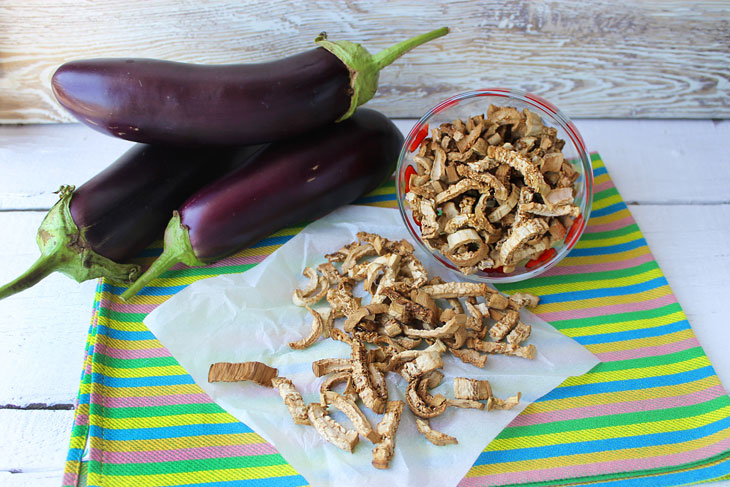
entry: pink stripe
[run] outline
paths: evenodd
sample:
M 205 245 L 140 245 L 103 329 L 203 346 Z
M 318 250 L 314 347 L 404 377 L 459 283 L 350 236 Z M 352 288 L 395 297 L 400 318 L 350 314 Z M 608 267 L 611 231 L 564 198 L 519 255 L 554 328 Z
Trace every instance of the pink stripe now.
M 615 351 L 595 354 L 602 362 L 606 362 L 664 355 L 689 349 L 701 346 L 695 337 L 692 337 L 678 342 L 674 342 L 656 346 L 636 348 L 638 349 Z
M 77 414 L 74 423 L 77 426 L 84 426 L 89 424 L 89 416 L 85 414 Z
M 91 459 L 109 464 L 142 463 L 148 463 L 222 458 L 274 454 L 279 452 L 269 443 L 223 446 L 215 446 L 166 450 L 138 451 L 133 452 L 125 451 L 120 452 L 104 451 L 94 448 L 90 451 Z
M 640 412 L 687 406 L 702 403 L 727 394 L 721 385 L 716 385 L 703 390 L 684 395 L 641 400 L 610 404 L 604 404 L 531 414 L 522 414 L 515 418 L 508 426 L 523 426 L 550 423 L 556 421 L 562 421 L 612 415 L 616 414 Z
M 108 346 L 102 343 L 97 343 L 94 349 L 96 353 L 100 353 L 112 358 L 121 359 L 155 358 L 171 356 L 168 350 L 163 347 L 157 348 L 135 349 L 121 349 Z
M 109 308 L 116 312 L 129 313 L 149 314 L 151 312 L 159 305 L 155 304 L 134 304 L 119 302 L 112 303 L 108 300 L 104 300 L 103 303 L 104 307 Z
M 614 262 L 610 262 L 595 264 L 573 265 L 565 264 L 561 264 L 546 271 L 542 276 L 572 275 L 575 274 L 586 274 L 598 272 L 627 269 L 654 260 L 653 256 L 650 252 L 633 258 Z
M 644 301 L 588 308 L 551 312 L 536 313 L 545 321 L 550 322 L 573 319 L 577 319 L 621 313 L 649 310 L 676 303 L 676 297 L 672 294 Z
M 65 487 L 77 487 L 78 483 L 78 475 L 77 473 L 65 472 L 62 479 L 62 486 Z
M 191 394 L 177 394 L 153 396 L 133 397 L 107 397 L 97 393 L 90 394 L 90 401 L 94 404 L 101 404 L 105 407 L 112 408 L 135 407 L 147 407 L 177 405 L 192 404 L 205 404 L 212 403 L 211 399 L 206 393 Z
M 563 479 L 574 479 L 582 477 L 660 468 L 676 467 L 686 463 L 704 460 L 715 455 L 726 452 L 730 447 L 730 438 L 700 449 L 669 455 L 654 457 L 611 461 L 586 465 L 577 465 L 546 469 L 511 472 L 486 476 L 465 478 L 457 486 L 462 487 L 480 487 L 488 485 L 501 485 L 505 484 L 547 481 Z
M 595 185 L 594 184 L 594 188 L 593 193 L 596 194 L 602 191 L 604 191 L 610 189 L 615 188 L 613 181 L 609 178 L 608 180 L 602 183 Z
M 209 269 L 238 265 L 245 265 L 261 263 L 269 254 L 264 255 L 242 256 L 238 257 L 234 255 L 210 264 L 204 267 Z M 188 269 L 189 267 L 181 263 L 177 263 L 169 270 L 181 270 Z
M 636 223 L 633 217 L 630 215 L 616 221 L 608 223 L 602 224 L 591 224 L 590 219 L 587 227 L 586 225 L 585 233 L 592 233 L 614 231 Z

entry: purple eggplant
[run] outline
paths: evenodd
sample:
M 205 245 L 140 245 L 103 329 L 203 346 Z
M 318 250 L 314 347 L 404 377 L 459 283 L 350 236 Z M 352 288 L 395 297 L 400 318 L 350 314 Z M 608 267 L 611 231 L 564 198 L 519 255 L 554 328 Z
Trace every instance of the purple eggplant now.
M 129 284 L 140 274 L 140 266 L 133 264 L 125 263 L 162 234 L 170 214 L 189 196 L 206 184 L 251 160 L 264 146 L 196 149 L 145 145 L 139 144 L 131 148 L 112 164 L 77 189 L 72 186 L 64 186 L 59 191 L 60 198 L 43 220 L 36 238 L 42 256 L 20 277 L 0 288 L 0 300 L 32 286 L 52 272 L 59 271 L 80 282 L 97 277 L 104 277 L 121 284 Z
M 53 74 L 52 87 L 57 100 L 80 121 L 101 132 L 132 141 L 154 144 L 195 145 L 233 145 L 256 144 L 289 138 L 332 122 L 347 119 L 356 108 L 371 99 L 377 88 L 379 71 L 409 50 L 423 43 L 446 34 L 449 29 L 444 28 L 409 39 L 372 56 L 360 45 L 345 41 L 331 42 L 322 33 L 315 41 L 320 47 L 276 61 L 254 64 L 205 65 L 146 59 L 93 59 L 68 62 Z
M 203 266 L 221 259 L 264 238 L 286 226 L 318 218 L 374 189 L 391 175 L 403 143 L 403 136 L 396 126 L 385 116 L 373 110 L 358 109 L 353 116 L 343 122 L 330 125 L 291 140 L 273 143 L 256 156 L 251 163 L 232 172 L 205 187 L 187 199 L 173 216 L 165 232 L 163 252 L 151 266 L 121 297 L 128 300 L 146 285 L 178 262 L 191 266 Z

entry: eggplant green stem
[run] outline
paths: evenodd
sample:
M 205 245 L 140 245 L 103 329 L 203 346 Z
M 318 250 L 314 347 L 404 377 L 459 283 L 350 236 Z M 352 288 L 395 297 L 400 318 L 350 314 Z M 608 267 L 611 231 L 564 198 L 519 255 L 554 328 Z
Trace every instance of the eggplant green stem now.
M 63 273 L 79 282 L 100 277 L 104 277 L 114 282 L 123 284 L 132 282 L 140 270 L 139 266 L 131 264 L 119 264 L 93 251 L 83 237 L 70 212 L 70 203 L 75 188 L 71 186 L 62 186 L 58 191 L 60 199 L 47 214 L 40 226 L 36 238 L 41 254 L 40 258 L 22 275 L 0 288 L 0 300 L 31 287 L 48 275 L 57 271 Z
M 135 295 L 154 280 L 176 264 L 181 262 L 189 266 L 202 266 L 207 264 L 198 259 L 195 254 L 190 240 L 188 227 L 182 224 L 179 212 L 175 211 L 165 231 L 163 252 L 141 276 L 125 291 L 121 295 L 122 299 L 126 301 Z
M 424 43 L 445 35 L 450 31 L 446 26 L 433 31 L 413 37 L 383 50 L 372 56 L 362 45 L 346 41 L 329 41 L 324 31 L 315 39 L 315 43 L 327 50 L 340 59 L 347 67 L 350 73 L 350 83 L 352 91 L 350 108 L 337 121 L 341 121 L 350 117 L 357 107 L 372 99 L 378 86 L 379 71 L 393 62 L 405 53 Z

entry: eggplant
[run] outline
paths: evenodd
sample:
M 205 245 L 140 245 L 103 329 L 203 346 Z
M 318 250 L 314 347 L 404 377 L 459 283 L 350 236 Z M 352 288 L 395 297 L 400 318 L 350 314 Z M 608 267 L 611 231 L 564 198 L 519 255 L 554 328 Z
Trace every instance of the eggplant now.
M 397 127 L 380 112 L 359 108 L 351 118 L 293 139 L 270 144 L 247 165 L 235 170 L 203 188 L 186 200 L 174 214 L 165 232 L 163 252 L 142 275 L 122 295 L 122 299 L 129 299 L 155 278 L 179 262 L 192 266 L 202 266 L 212 263 L 254 243 L 287 226 L 316 219 L 376 188 L 392 174 L 403 143 L 403 136 Z
M 38 231 L 36 239 L 42 256 L 21 276 L 0 288 L 0 300 L 34 285 L 52 272 L 59 271 L 80 282 L 99 277 L 104 277 L 120 284 L 130 284 L 140 274 L 141 268 L 135 264 L 125 263 L 162 234 L 171 213 L 189 196 L 206 184 L 245 164 L 263 149 L 264 145 L 235 148 L 201 148 L 197 149 L 136 144 L 109 166 L 77 189 L 72 186 L 63 186 L 59 191 L 59 200 L 46 215 Z
M 149 59 L 106 58 L 72 61 L 62 65 L 52 76 L 52 89 L 58 101 L 78 120 L 103 133 L 132 141 L 153 144 L 198 145 L 233 145 L 256 144 L 289 138 L 332 122 L 347 119 L 356 108 L 372 98 L 377 88 L 379 71 L 410 49 L 447 33 L 448 28 L 441 28 L 394 45 L 373 56 L 360 45 L 346 41 L 332 42 L 323 33 L 314 40 L 320 47 L 276 61 L 254 64 L 204 65 Z

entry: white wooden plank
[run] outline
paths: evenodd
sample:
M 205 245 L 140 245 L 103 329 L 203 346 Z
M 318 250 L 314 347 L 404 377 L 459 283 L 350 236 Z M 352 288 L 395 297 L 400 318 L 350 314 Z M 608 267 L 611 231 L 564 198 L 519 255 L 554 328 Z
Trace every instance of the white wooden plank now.
M 55 478 L 56 485 L 60 485 L 60 480 L 67 454 L 74 413 L 69 411 L 18 410 L 2 409 L 0 413 L 0 429 L 3 433 L 3 440 L 0 444 L 0 473 L 9 474 L 14 472 L 13 476 L 7 475 L 8 479 L 25 474 L 36 474 L 33 480 L 40 483 L 36 485 L 46 485 L 45 482 Z M 26 477 L 26 482 L 12 485 L 35 485 L 28 482 L 30 478 Z
M 7 487 L 57 487 L 62 484 L 63 470 L 55 470 L 44 472 L 19 472 L 15 473 L 7 472 L 0 472 L 0 485 Z M 21 445 L 20 449 L 25 449 Z M 33 452 L 27 452 L 29 455 Z
M 590 151 L 598 151 L 602 156 L 619 190 L 626 201 L 639 201 L 643 203 L 705 203 L 730 200 L 730 154 L 720 141 L 730 140 L 730 121 L 590 120 L 581 119 L 576 121 Z M 112 162 L 133 144 L 103 135 L 79 124 L 0 126 L 0 210 L 25 209 L 49 209 L 58 198 L 53 192 L 62 184 L 81 184 Z M 408 133 L 416 121 L 409 119 L 394 121 L 404 133 Z M 680 186 L 676 177 L 686 174 Z
M 370 104 L 391 116 L 415 117 L 444 97 L 473 88 L 498 85 L 525 89 L 547 97 L 573 117 L 666 117 L 718 118 L 730 116 L 729 53 L 725 35 L 730 14 L 725 0 L 686 3 L 680 0 L 625 3 L 594 0 L 481 1 L 455 0 L 434 2 L 390 1 L 386 8 L 374 0 L 305 2 L 260 0 L 237 3 L 228 1 L 180 2 L 169 0 L 140 1 L 132 10 L 124 3 L 106 0 L 92 2 L 29 0 L 6 0 L 0 7 L 0 51 L 3 55 L 0 83 L 0 120 L 7 123 L 70 120 L 50 94 L 50 77 L 59 64 L 70 59 L 109 56 L 134 56 L 209 63 L 257 62 L 280 58 L 313 47 L 312 40 L 323 29 L 334 39 L 360 42 L 374 52 L 433 27 L 450 26 L 452 34 L 413 51 L 382 73 L 379 94 Z
M 72 404 L 75 400 L 82 368 L 87 331 L 89 327 L 96 281 L 90 281 L 80 284 L 63 275 L 57 273 L 48 277 L 33 288 L 0 301 L 0 405 L 10 404 L 23 407 L 32 404 Z M 0 238 L 0 282 L 7 282 L 21 274 L 40 255 L 34 240 L 36 230 L 43 216 L 41 212 L 0 212 L 0 228 L 13 228 L 13 232 L 3 232 Z

